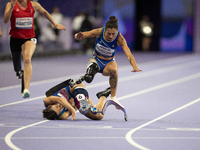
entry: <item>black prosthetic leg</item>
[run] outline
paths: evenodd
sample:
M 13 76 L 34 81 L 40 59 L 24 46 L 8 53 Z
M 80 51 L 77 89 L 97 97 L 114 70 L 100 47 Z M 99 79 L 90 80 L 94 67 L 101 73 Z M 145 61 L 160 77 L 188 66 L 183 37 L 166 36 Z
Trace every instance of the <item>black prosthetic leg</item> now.
M 21 93 L 23 93 L 24 89 L 24 77 L 23 70 L 19 71 L 21 72 L 21 77 L 20 75 L 21 79 Z
M 21 93 L 23 93 L 24 89 L 24 79 L 22 67 L 21 62 L 21 51 L 11 51 L 12 57 L 13 62 L 14 70 L 16 73 L 17 78 L 20 79 L 21 79 Z
M 12 58 L 13 62 L 14 70 L 16 73 L 17 78 L 20 79 L 22 78 L 23 72 L 21 64 L 21 51 L 14 51 L 10 52 L 12 53 Z
M 99 71 L 98 65 L 96 63 L 92 62 L 92 64 L 91 62 L 87 68 L 87 69 L 84 79 L 85 77 L 85 81 L 88 83 L 91 83 L 93 79 L 95 74 Z

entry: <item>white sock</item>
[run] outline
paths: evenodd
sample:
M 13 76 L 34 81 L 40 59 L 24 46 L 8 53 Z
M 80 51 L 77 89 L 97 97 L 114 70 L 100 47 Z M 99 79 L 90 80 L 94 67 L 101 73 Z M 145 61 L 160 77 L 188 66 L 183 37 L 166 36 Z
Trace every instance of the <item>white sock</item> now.
M 115 97 L 112 97 L 110 96 L 109 100 L 117 101 L 116 95 Z

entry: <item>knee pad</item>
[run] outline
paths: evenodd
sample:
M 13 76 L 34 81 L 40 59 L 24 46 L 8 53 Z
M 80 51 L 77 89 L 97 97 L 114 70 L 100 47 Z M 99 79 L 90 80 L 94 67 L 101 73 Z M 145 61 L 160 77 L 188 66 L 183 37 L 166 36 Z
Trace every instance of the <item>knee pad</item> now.
M 88 110 L 89 112 L 91 107 L 92 109 L 92 105 L 88 102 L 88 92 L 83 88 L 76 88 L 73 93 L 73 96 L 74 94 L 76 104 L 80 113 L 85 115 L 86 114 L 88 113 Z
M 89 64 L 87 68 L 87 70 L 85 76 L 85 80 L 87 83 L 91 83 L 93 79 L 95 74 L 99 71 L 99 68 L 97 64 L 93 62 Z

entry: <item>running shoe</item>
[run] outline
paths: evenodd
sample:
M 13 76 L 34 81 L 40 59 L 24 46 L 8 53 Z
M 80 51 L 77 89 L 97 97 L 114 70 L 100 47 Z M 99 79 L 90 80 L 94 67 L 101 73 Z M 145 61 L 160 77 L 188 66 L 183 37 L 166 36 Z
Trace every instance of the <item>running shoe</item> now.
M 96 95 L 98 98 L 98 100 L 101 96 L 105 96 L 106 98 L 111 94 L 111 90 L 109 86 L 108 88 L 103 91 L 97 93 Z
M 29 98 L 30 97 L 30 93 L 28 89 L 24 89 L 23 93 L 22 94 L 23 98 Z

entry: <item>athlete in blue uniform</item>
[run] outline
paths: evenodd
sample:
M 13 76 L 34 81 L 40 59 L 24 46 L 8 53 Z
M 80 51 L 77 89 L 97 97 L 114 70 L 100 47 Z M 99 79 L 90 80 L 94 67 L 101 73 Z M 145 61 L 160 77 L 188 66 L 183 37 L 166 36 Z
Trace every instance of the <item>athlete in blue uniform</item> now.
M 52 120 L 58 119 L 65 120 L 71 115 L 72 115 L 71 121 L 75 120 L 76 114 L 76 110 L 78 109 L 80 113 L 93 120 L 99 120 L 103 119 L 104 113 L 105 111 L 101 113 L 95 113 L 91 110 L 94 108 L 98 110 L 102 110 L 104 106 L 106 98 L 109 96 L 110 92 L 110 87 L 105 90 L 96 94 L 99 99 L 99 101 L 95 107 L 93 103 L 89 97 L 89 95 L 83 83 L 79 83 L 81 84 L 75 84 L 71 87 L 70 85 L 65 87 L 61 89 L 49 96 L 45 97 L 43 101 L 46 108 L 46 109 L 43 110 L 43 117 Z
M 118 19 L 114 16 L 111 16 L 107 22 L 104 28 L 93 29 L 93 30 L 85 32 L 80 32 L 74 35 L 75 39 L 77 40 L 81 40 L 85 38 L 89 38 L 96 37 L 96 41 L 94 50 L 93 54 L 89 60 L 86 73 L 84 76 L 84 80 L 88 83 L 92 82 L 94 75 L 98 72 L 102 73 L 105 76 L 110 76 L 109 81 L 111 89 L 111 95 L 110 100 L 114 100 L 117 101 L 116 96 L 117 87 L 118 79 L 118 67 L 116 62 L 115 61 L 115 56 L 117 49 L 119 45 L 121 46 L 128 60 L 133 68 L 134 69 L 130 72 L 139 72 L 143 70 L 139 69 L 138 68 L 136 62 L 129 48 L 125 39 L 122 35 L 118 30 L 118 22 L 117 24 Z

